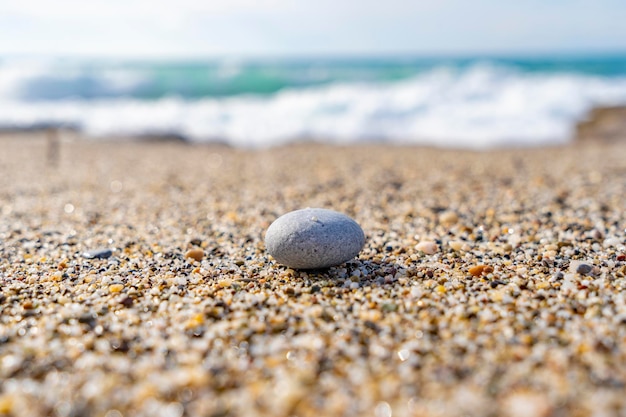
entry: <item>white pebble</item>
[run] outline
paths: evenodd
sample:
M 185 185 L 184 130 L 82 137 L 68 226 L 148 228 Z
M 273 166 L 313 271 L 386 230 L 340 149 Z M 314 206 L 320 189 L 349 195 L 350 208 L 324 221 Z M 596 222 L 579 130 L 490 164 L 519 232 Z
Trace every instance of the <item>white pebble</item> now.
M 436 243 L 432 241 L 422 241 L 416 245 L 416 249 L 428 255 L 432 255 L 438 252 L 438 247 Z

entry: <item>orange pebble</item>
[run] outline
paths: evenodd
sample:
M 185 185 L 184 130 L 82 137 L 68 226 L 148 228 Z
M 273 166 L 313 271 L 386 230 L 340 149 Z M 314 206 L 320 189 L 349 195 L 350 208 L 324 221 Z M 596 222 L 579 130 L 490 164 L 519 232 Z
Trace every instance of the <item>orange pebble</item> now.
M 484 274 L 487 274 L 493 272 L 493 267 L 486 265 L 482 264 L 471 267 L 468 272 L 473 276 L 478 277 Z
M 191 249 L 185 253 L 185 258 L 189 258 L 194 259 L 194 260 L 199 262 L 203 259 L 204 255 L 204 251 L 200 249 Z

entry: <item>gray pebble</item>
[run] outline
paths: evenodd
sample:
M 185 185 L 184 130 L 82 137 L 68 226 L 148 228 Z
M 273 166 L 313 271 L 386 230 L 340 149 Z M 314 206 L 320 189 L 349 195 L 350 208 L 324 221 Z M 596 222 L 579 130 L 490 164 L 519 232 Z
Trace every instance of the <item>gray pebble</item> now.
M 83 257 L 89 259 L 105 259 L 111 257 L 113 253 L 111 249 L 105 248 L 100 248 L 102 249 L 98 249 L 86 251 L 82 254 Z
M 341 264 L 357 256 L 365 242 L 365 236 L 360 226 L 350 217 L 332 210 L 313 208 L 308 208 L 288 213 L 280 217 L 270 225 L 265 236 L 265 244 L 268 252 L 281 264 L 296 269 L 311 269 L 324 268 Z
M 581 263 L 577 266 L 576 271 L 577 273 L 581 275 L 589 275 L 592 271 L 593 267 L 591 265 L 583 263 Z

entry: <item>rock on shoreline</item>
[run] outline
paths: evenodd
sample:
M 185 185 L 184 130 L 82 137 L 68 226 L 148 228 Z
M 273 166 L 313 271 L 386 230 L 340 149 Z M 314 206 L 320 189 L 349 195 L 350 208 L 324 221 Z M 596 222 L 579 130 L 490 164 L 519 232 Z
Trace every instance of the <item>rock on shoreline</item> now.
M 280 217 L 268 228 L 265 238 L 265 242 L 268 252 L 281 264 L 297 269 L 313 269 L 324 268 L 341 264 L 355 257 L 361 250 L 365 242 L 365 236 L 360 226 L 349 217 L 341 213 L 331 210 L 315 208 L 308 208 L 288 213 Z

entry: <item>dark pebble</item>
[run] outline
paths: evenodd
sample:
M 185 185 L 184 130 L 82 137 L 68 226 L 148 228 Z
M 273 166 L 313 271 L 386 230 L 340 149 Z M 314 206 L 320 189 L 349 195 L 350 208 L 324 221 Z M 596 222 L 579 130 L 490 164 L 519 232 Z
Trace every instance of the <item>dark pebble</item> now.
M 78 322 L 82 324 L 87 324 L 91 329 L 95 328 L 95 327 L 97 323 L 97 315 L 94 313 L 87 313 L 78 317 Z
M 130 347 L 128 341 L 127 341 L 123 339 L 114 339 L 109 341 L 110 345 L 110 346 L 113 351 L 118 352 L 125 353 L 129 351 Z
M 120 301 L 120 304 L 127 308 L 130 308 L 133 304 L 134 301 L 133 298 L 129 297 L 125 297 L 124 299 Z
M 591 273 L 592 269 L 593 269 L 591 265 L 585 264 L 584 263 L 577 266 L 579 267 L 576 268 L 576 272 L 581 275 L 587 275 Z
M 112 250 L 107 248 L 102 248 L 104 249 L 98 249 L 87 251 L 86 251 L 81 255 L 85 258 L 90 259 L 104 259 L 108 258 L 112 256 Z

